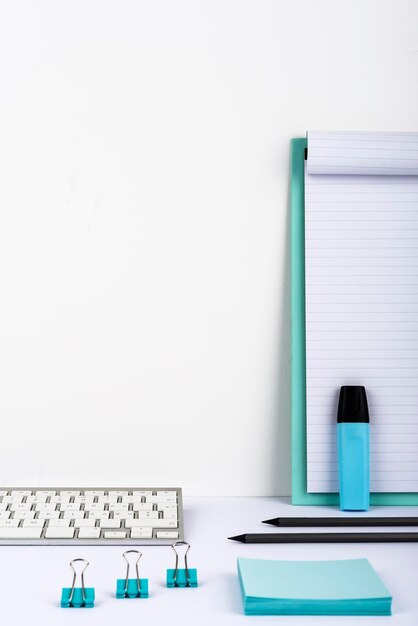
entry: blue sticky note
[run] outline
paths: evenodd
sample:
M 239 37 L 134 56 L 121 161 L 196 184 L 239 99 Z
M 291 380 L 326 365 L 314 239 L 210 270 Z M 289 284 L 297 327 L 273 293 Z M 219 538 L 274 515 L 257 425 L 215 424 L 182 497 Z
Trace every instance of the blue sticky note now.
M 239 558 L 238 563 L 238 572 L 243 599 L 245 613 L 254 615 L 283 614 L 303 615 L 307 614 L 338 615 L 391 615 L 391 597 L 387 589 L 367 559 L 361 559 L 326 561 L 282 561 Z

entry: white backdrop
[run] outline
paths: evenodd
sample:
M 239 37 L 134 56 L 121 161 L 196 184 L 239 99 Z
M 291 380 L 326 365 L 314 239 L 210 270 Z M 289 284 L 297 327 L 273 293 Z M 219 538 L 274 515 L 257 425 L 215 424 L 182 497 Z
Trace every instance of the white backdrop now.
M 348 2 L 297 0 L 162 0 L 155 2 L 136 0 L 0 0 L 0 485 L 181 485 L 187 494 L 287 495 L 290 485 L 288 146 L 291 136 L 302 136 L 307 129 L 418 130 L 418 3 L 414 0 L 352 0 Z

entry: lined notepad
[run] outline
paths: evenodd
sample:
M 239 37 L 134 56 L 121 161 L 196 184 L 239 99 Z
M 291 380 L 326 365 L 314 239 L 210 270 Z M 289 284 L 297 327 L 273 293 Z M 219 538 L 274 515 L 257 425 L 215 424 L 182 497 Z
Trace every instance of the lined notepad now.
M 308 133 L 308 157 L 305 176 L 305 235 L 307 426 L 307 492 L 338 492 L 336 436 L 336 413 L 340 385 L 366 385 L 371 421 L 371 490 L 375 492 L 418 492 L 418 133 L 334 133 Z

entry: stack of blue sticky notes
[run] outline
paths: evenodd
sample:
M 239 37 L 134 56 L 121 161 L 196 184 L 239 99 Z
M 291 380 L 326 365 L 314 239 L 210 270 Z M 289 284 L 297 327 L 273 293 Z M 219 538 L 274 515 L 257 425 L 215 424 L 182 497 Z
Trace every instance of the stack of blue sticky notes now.
M 238 558 L 238 572 L 242 594 L 245 614 L 250 615 L 390 615 L 392 599 L 389 592 L 367 559 L 320 561 L 285 561 Z

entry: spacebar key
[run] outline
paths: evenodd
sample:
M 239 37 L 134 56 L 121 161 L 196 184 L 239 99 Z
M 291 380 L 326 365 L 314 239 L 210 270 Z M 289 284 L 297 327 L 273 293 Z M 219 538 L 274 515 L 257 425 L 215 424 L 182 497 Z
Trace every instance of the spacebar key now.
M 0 527 L 0 539 L 40 539 L 43 528 L 35 527 Z

